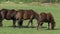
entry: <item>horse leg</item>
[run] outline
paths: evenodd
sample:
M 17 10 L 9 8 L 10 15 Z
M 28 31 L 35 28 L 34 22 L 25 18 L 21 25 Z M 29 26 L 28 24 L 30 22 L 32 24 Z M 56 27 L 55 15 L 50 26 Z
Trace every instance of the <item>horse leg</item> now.
M 1 13 L 0 16 L 0 27 L 4 26 L 3 25 L 2 23 L 3 19 Z
M 2 27 L 3 23 L 2 25 L 2 20 L 0 20 L 0 27 Z
M 41 23 L 41 26 L 43 26 L 43 23 Z
M 18 21 L 18 26 L 22 26 L 23 22 L 22 18 L 21 20 L 20 18 Z
M 21 27 L 23 23 L 23 20 L 21 20 L 20 25 Z
M 48 21 L 48 29 L 50 29 L 50 23 Z
M 54 22 L 51 22 L 51 28 L 53 31 L 55 24 Z
M 43 22 L 39 22 L 41 23 L 38 23 L 37 30 L 40 28 L 41 30 Z
M 31 27 L 33 27 L 33 21 L 32 23 L 33 19 L 30 19 L 27 25 L 28 27 L 31 21 Z
M 16 20 L 13 20 L 13 27 L 16 27 Z
M 34 20 L 31 20 L 31 27 L 33 27 L 33 22 L 32 21 Z
M 27 28 L 29 26 L 30 22 L 30 20 L 27 25 Z

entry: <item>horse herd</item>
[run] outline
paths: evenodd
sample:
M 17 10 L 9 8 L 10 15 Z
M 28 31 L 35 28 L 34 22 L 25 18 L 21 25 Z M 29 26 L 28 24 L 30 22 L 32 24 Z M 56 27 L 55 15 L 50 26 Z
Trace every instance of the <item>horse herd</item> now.
M 4 19 L 8 20 L 12 20 L 13 22 L 13 27 L 16 27 L 16 20 L 18 20 L 18 26 L 21 27 L 23 23 L 23 20 L 29 20 L 28 24 L 27 25 L 28 27 L 31 22 L 31 27 L 33 27 L 33 21 L 32 23 L 33 19 L 35 19 L 37 20 L 37 25 L 38 23 L 37 28 L 38 29 L 42 28 L 43 23 L 46 22 L 48 23 L 48 29 L 51 29 L 53 30 L 55 26 L 55 22 L 52 14 L 50 13 L 41 12 L 40 14 L 37 13 L 33 10 L 25 10 L 21 9 L 17 10 L 13 9 L 9 10 L 10 9 L 1 9 L 0 12 L 0 26 L 1 28 L 3 26 L 2 22 Z M 49 27 L 51 26 L 51 28 Z M 51 24 L 51 25 L 50 25 L 50 24 Z

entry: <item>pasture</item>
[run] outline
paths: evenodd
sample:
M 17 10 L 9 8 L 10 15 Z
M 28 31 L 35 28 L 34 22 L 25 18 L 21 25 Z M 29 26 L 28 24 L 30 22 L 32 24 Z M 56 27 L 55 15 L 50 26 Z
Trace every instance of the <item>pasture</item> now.
M 40 6 L 42 5 L 34 6 L 26 5 L 22 4 L 24 5 L 18 4 L 12 4 L 14 3 L 10 4 L 8 3 L 6 4 L 2 3 L 4 4 L 0 4 L 0 9 L 4 8 L 11 9 L 17 9 L 15 10 L 20 9 L 28 9 L 26 10 L 31 9 L 32 9 L 38 13 L 45 12 L 51 12 L 53 14 L 56 24 L 55 30 L 48 30 L 47 27 L 47 23 L 44 23 L 43 28 L 39 30 L 37 30 L 37 22 L 34 18 L 33 22 L 34 28 L 31 28 L 30 25 L 27 29 L 27 27 L 24 27 L 28 24 L 28 20 L 24 20 L 23 27 L 21 28 L 17 28 L 19 27 L 13 28 L 12 25 L 13 25 L 12 20 L 6 20 L 4 19 L 3 23 L 3 27 L 0 27 L 0 34 L 59 34 L 60 32 L 60 5 L 56 5 L 46 6 Z M 15 23 L 17 24 L 17 22 Z M 17 26 L 18 26 L 19 25 L 17 25 Z

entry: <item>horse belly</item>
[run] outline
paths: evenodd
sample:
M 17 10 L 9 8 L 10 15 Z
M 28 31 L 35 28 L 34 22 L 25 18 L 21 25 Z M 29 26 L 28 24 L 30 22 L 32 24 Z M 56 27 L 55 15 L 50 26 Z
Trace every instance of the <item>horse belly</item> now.
M 30 14 L 27 14 L 27 13 L 23 15 L 24 20 L 25 19 L 29 19 L 30 18 Z
M 23 16 L 24 19 L 29 19 L 31 17 L 29 16 Z

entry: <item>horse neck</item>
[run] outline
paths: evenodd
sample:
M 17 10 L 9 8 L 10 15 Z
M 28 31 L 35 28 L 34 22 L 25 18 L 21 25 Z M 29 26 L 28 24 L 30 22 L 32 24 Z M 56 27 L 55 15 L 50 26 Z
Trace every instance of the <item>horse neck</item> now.
M 35 13 L 35 19 L 38 20 L 39 20 L 39 14 Z
M 15 17 L 17 13 L 17 11 L 15 11 L 12 16 L 12 17 L 16 18 Z

